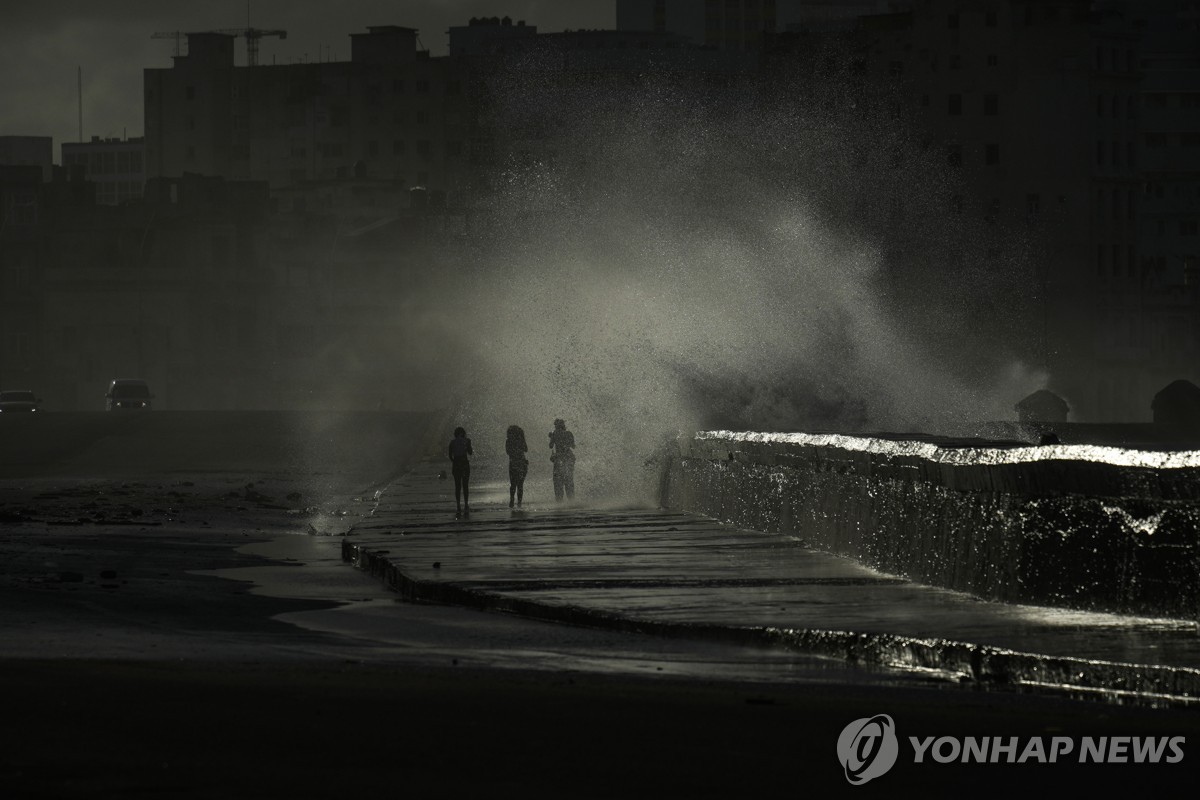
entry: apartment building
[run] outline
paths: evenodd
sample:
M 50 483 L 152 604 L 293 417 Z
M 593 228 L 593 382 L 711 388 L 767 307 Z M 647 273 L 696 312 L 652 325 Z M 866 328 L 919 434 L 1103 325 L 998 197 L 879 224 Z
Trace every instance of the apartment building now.
M 123 139 L 94 136 L 86 143 L 62 143 L 61 148 L 61 164 L 68 169 L 78 168 L 86 179 L 96 184 L 96 198 L 98 203 L 105 205 L 115 205 L 142 198 L 145 181 L 144 155 L 145 149 L 143 137 Z
M 466 67 L 459 59 L 433 58 L 417 47 L 417 30 L 395 26 L 376 26 L 352 35 L 351 61 L 234 67 L 234 37 L 217 33 L 189 34 L 187 56 L 176 56 L 172 68 L 144 70 L 147 176 L 176 177 L 189 172 L 241 180 L 264 180 L 274 189 L 307 181 L 357 178 L 388 179 L 407 186 L 421 186 L 455 196 L 466 180 L 471 149 Z
M 1039 340 L 1027 356 L 1050 374 L 1051 387 L 1068 398 L 1077 419 L 1096 421 L 1149 419 L 1148 399 L 1159 387 L 1163 376 L 1146 368 L 1147 287 L 1142 281 L 1139 225 L 1143 176 L 1139 143 L 1143 74 L 1140 60 L 1141 34 L 1123 14 L 1098 11 L 1086 0 L 916 0 L 907 11 L 861 19 L 864 72 L 892 86 L 934 147 L 942 148 L 946 163 L 961 174 L 962 193 L 952 198 L 948 210 L 990 220 L 1011 230 L 1013 246 L 1035 248 L 1038 308 L 1025 310 Z M 998 269 L 1008 254 L 995 252 Z

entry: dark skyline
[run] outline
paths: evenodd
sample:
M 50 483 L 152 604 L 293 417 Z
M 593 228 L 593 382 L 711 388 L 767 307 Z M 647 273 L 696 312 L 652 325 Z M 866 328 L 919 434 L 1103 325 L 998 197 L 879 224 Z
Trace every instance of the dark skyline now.
M 59 163 L 61 143 L 78 141 L 77 67 L 83 70 L 83 139 L 143 135 L 142 69 L 170 66 L 175 44 L 171 39 L 151 39 L 152 33 L 245 28 L 248 10 L 246 0 L 224 0 L 203 4 L 174 0 L 118 0 L 101 4 L 87 0 L 50 0 L 44 3 L 6 3 L 0 41 L 4 59 L 0 75 L 0 135 L 53 136 L 54 160 Z M 392 24 L 418 28 L 422 44 L 435 55 L 446 54 L 448 27 L 465 24 L 473 16 L 509 16 L 536 26 L 543 32 L 580 28 L 612 28 L 615 24 L 615 3 L 611 0 L 574 0 L 570 3 L 529 0 L 419 0 L 400 4 L 389 0 L 345 0 L 336 4 L 306 0 L 253 0 L 248 7 L 251 27 L 288 30 L 288 39 L 263 38 L 260 53 L 260 63 L 349 59 L 350 33 L 365 31 L 367 26 Z M 244 63 L 244 41 L 239 39 L 236 50 L 238 64 Z

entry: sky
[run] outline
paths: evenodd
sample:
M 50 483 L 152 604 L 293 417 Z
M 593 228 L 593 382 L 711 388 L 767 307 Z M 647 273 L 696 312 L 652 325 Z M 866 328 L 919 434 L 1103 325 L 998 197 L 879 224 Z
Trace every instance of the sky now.
M 150 37 L 157 32 L 244 28 L 247 23 L 247 0 L 39 0 L 0 0 L 0 135 L 53 136 L 54 161 L 59 164 L 61 143 L 78 141 L 78 68 L 82 68 L 84 138 L 135 136 L 143 134 L 142 69 L 170 67 L 175 41 Z M 259 63 L 325 59 L 348 60 L 351 34 L 375 25 L 399 25 L 419 29 L 422 42 L 435 56 L 446 54 L 448 27 L 465 24 L 473 16 L 509 16 L 548 32 L 574 28 L 615 28 L 615 0 L 289 0 L 252 0 L 248 8 L 251 27 L 287 30 L 288 39 L 262 38 Z M 245 63 L 244 39 L 237 40 L 237 63 Z

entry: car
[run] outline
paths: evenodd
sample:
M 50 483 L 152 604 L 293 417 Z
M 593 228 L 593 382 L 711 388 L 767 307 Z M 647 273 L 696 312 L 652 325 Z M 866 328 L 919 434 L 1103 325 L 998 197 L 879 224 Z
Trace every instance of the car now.
M 150 410 L 153 396 L 146 381 L 139 379 L 113 379 L 106 394 L 106 411 L 131 409 L 136 410 Z
M 19 413 L 38 412 L 42 399 L 35 396 L 34 392 L 26 390 L 2 390 L 0 394 L 0 413 Z

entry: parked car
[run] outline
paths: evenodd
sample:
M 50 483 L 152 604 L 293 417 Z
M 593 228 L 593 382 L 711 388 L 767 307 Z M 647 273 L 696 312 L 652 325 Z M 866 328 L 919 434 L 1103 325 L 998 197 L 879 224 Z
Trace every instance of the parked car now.
M 36 397 L 32 391 L 24 390 L 5 390 L 0 392 L 0 413 L 20 413 L 37 412 L 42 402 L 41 398 Z
M 154 396 L 151 392 L 146 381 L 139 379 L 113 379 L 106 395 L 106 411 L 127 409 L 144 410 L 151 410 L 151 401 Z

